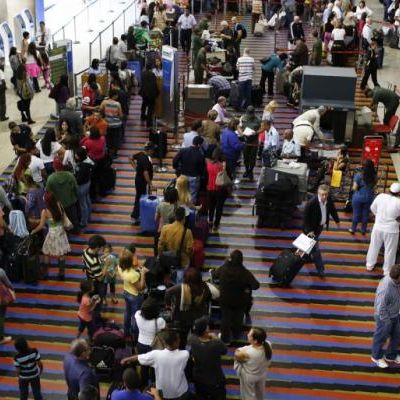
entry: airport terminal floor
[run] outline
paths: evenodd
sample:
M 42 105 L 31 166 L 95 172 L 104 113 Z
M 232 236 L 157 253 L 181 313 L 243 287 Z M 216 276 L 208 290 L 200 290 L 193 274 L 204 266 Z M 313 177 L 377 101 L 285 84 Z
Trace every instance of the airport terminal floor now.
M 373 311 L 375 291 L 382 274 L 381 263 L 371 273 L 364 268 L 370 235 L 350 235 L 351 214 L 343 212 L 344 202 L 337 203 L 341 225 L 333 225 L 320 236 L 320 248 L 326 265 L 324 280 L 316 275 L 314 264 L 305 264 L 290 288 L 282 288 L 270 283 L 269 269 L 273 261 L 283 249 L 292 247 L 292 242 L 302 231 L 302 208 L 298 208 L 288 228 L 257 228 L 253 208 L 261 164 L 257 161 L 254 182 L 241 181 L 226 202 L 219 230 L 211 232 L 205 246 L 205 261 L 204 276 L 211 269 L 220 267 L 232 250 L 239 249 L 243 252 L 245 265 L 261 283 L 260 289 L 253 292 L 252 325 L 266 328 L 273 350 L 273 360 L 268 372 L 264 398 L 271 400 L 394 400 L 400 397 L 399 366 L 391 366 L 385 370 L 377 368 L 370 360 L 372 339 L 375 326 Z M 140 227 L 133 225 L 130 216 L 134 199 L 134 172 L 128 158 L 142 149 L 148 138 L 148 130 L 140 119 L 141 96 L 135 95 L 131 100 L 124 141 L 113 164 L 117 172 L 116 188 L 112 193 L 94 203 L 90 221 L 86 229 L 79 234 L 68 234 L 72 250 L 66 257 L 66 273 L 64 282 L 57 279 L 57 269 L 55 263 L 49 271 L 49 277 L 34 286 L 16 282 L 17 301 L 8 308 L 5 327 L 6 334 L 14 337 L 23 336 L 40 351 L 44 367 L 41 379 L 44 400 L 66 399 L 66 386 L 63 373 L 63 358 L 77 332 L 77 308 L 76 296 L 80 282 L 84 277 L 82 270 L 82 253 L 90 236 L 97 234 L 104 236 L 117 254 L 125 245 L 135 242 L 140 261 L 153 254 L 153 237 L 140 234 Z M 14 347 L 11 343 L 0 346 L 0 400 L 14 400 L 19 398 L 18 383 L 13 363 Z M 236 347 L 247 344 L 246 331 L 238 341 L 232 343 L 223 361 L 228 399 L 240 399 L 239 381 L 233 368 L 233 355 Z M 32 102 L 32 114 L 37 122 L 31 127 L 36 134 L 44 127 L 54 126 L 55 122 L 48 118 L 55 106 L 44 89 Z M 385 48 L 386 52 L 383 67 L 377 74 L 381 86 L 400 83 L 398 68 L 400 60 L 400 50 Z M 9 142 L 8 122 L 0 122 L 0 164 L 3 168 L 1 182 L 5 183 L 15 167 L 13 151 Z M 269 31 L 259 39 L 251 34 L 242 42 L 242 49 L 248 47 L 256 61 L 272 53 L 274 44 L 274 31 Z M 286 105 L 286 97 L 278 94 L 273 97 L 279 104 L 275 114 L 275 127 L 281 135 L 291 124 L 300 111 Z M 168 172 L 155 173 L 153 186 L 160 193 L 175 176 L 172 166 L 175 138 L 168 136 L 169 150 L 164 162 Z M 400 163 L 396 153 L 390 153 L 384 148 L 380 163 L 387 167 L 388 177 L 386 188 L 399 179 Z M 103 316 L 122 325 L 124 302 L 122 296 L 122 284 L 117 283 L 118 304 L 108 303 Z M 17 97 L 10 88 L 7 92 L 7 112 L 11 120 L 18 119 L 16 105 Z M 361 148 L 349 147 L 351 169 L 360 164 Z M 287 47 L 287 30 L 283 29 L 277 32 L 277 47 Z M 368 5 L 375 13 L 377 20 L 382 14 L 382 5 L 376 1 L 368 1 Z M 357 78 L 356 104 L 366 104 L 366 99 L 359 87 L 360 77 Z M 249 32 L 251 14 L 244 14 L 242 20 Z M 108 384 L 101 383 L 103 400 L 107 391 Z M 184 54 L 180 51 L 180 66 L 185 67 Z M 242 175 L 245 169 L 241 165 L 237 175 Z M 179 129 L 179 143 L 185 130 Z M 263 111 L 260 107 L 256 111 L 260 116 Z M 218 320 L 213 328 L 218 332 Z M 271 100 L 264 96 L 264 104 Z M 257 70 L 256 81 L 261 76 Z M 373 228 L 370 222 L 368 232 Z

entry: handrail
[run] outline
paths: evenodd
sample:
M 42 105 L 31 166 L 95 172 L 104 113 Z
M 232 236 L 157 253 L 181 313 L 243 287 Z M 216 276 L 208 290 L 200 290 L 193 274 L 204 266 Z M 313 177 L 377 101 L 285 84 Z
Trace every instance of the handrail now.
M 79 16 L 84 12 L 88 10 L 92 5 L 97 3 L 100 0 L 95 0 L 86 6 L 80 11 L 75 15 L 66 23 L 56 31 L 52 34 L 52 40 L 53 44 L 55 41 L 55 37 L 58 33 L 62 31 L 63 33 L 63 39 L 65 39 L 65 29 L 71 22 L 75 21 L 78 16 Z

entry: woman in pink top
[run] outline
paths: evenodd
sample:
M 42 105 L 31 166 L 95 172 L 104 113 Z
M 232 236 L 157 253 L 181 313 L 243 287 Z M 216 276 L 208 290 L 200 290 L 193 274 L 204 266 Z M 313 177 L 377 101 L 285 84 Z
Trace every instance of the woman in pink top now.
M 105 157 L 106 153 L 106 144 L 105 137 L 100 135 L 100 133 L 98 129 L 94 127 L 90 128 L 90 132 L 89 136 L 83 138 L 80 142 L 81 146 L 85 147 L 87 151 L 88 155 L 92 160 L 97 162 L 101 160 Z
M 214 230 L 218 230 L 220 222 L 222 215 L 224 204 L 228 193 L 226 187 L 218 187 L 216 184 L 216 180 L 218 173 L 222 171 L 225 167 L 225 164 L 223 160 L 223 154 L 220 148 L 218 146 L 212 153 L 211 160 L 207 159 L 207 171 L 208 175 L 207 192 L 208 203 L 209 217 L 209 223 L 211 227 L 212 225 Z

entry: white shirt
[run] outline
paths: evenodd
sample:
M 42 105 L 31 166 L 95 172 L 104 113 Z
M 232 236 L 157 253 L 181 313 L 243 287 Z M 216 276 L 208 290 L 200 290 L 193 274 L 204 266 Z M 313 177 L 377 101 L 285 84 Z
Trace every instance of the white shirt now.
M 153 342 L 155 334 L 166 327 L 166 321 L 162 318 L 157 318 L 156 322 L 155 319 L 151 320 L 148 320 L 142 317 L 140 310 L 135 313 L 135 318 L 137 326 L 139 331 L 138 340 L 139 343 L 150 346 Z M 156 329 L 156 324 L 157 326 L 157 332 Z
M 281 154 L 284 155 L 288 155 L 300 157 L 301 153 L 301 151 L 300 147 L 298 143 L 296 143 L 294 139 L 290 140 L 290 141 L 285 139 L 283 143 L 282 148 Z
M 189 14 L 189 16 L 184 15 L 186 14 L 182 14 L 179 18 L 177 23 L 181 25 L 181 29 L 193 29 L 193 28 L 197 23 L 195 17 L 191 14 Z
M 320 128 L 320 114 L 318 110 L 316 109 L 312 109 L 307 111 L 306 111 L 297 117 L 293 122 L 294 125 L 301 122 L 307 121 L 311 123 L 315 132 L 322 141 L 324 139 L 324 135 Z
M 323 203 L 320 198 L 318 195 L 318 197 L 321 213 L 321 220 L 320 224 L 323 226 L 326 225 L 327 221 L 327 201 L 326 201 Z
M 237 65 L 238 72 L 239 74 L 238 78 L 239 82 L 243 81 L 252 80 L 255 68 L 255 64 L 254 59 L 255 58 L 247 56 L 243 56 L 238 58 Z
M 279 134 L 275 127 L 273 126 L 271 126 L 268 132 L 266 131 L 265 130 L 264 150 L 268 149 L 272 147 L 278 148 L 279 140 Z
M 65 151 L 63 159 L 63 162 L 62 162 L 64 166 L 68 166 L 72 167 L 72 168 L 75 173 L 76 164 L 75 157 L 74 159 L 74 154 L 73 150 L 69 149 Z
M 192 146 L 194 137 L 198 136 L 198 133 L 195 131 L 191 131 L 189 132 L 188 132 L 183 135 L 183 139 L 182 146 L 184 148 Z
M 364 8 L 360 8 L 358 5 L 355 12 L 355 14 L 358 20 L 360 20 L 362 16 L 363 13 L 366 13 L 368 18 L 369 17 L 374 13 L 366 6 Z
M 335 41 L 343 41 L 345 37 L 346 33 L 345 29 L 341 28 L 334 28 L 332 32 L 332 40 Z
M 362 36 L 370 45 L 371 41 L 373 32 L 372 27 L 367 24 L 365 24 L 362 31 Z
M 342 19 L 342 12 L 340 8 L 339 7 L 334 5 L 332 9 L 332 12 L 335 13 L 336 18 L 338 19 Z
M 1 68 L 0 70 L 0 84 L 1 82 L 1 81 L 5 80 L 5 75 L 3 70 Z
M 217 123 L 224 123 L 225 121 L 225 109 L 218 103 L 217 103 L 212 107 L 212 111 L 213 110 L 217 111 L 218 115 L 215 121 Z
M 41 183 L 43 180 L 41 173 L 41 171 L 45 169 L 44 163 L 43 160 L 33 155 L 31 155 L 31 161 L 28 168 L 29 168 L 32 174 L 32 176 L 33 180 L 37 183 Z
M 60 143 L 56 142 L 52 142 L 51 145 L 51 150 L 50 155 L 46 155 L 43 153 L 41 141 L 38 141 L 36 144 L 36 148 L 39 150 L 40 156 L 44 163 L 48 163 L 53 162 L 54 158 L 57 153 L 62 147 Z
M 155 369 L 156 383 L 156 388 L 163 391 L 164 398 L 178 398 L 188 391 L 188 384 L 186 379 L 184 370 L 189 358 L 189 352 L 185 350 L 177 350 L 171 351 L 167 349 L 162 350 L 154 350 L 138 356 L 138 360 L 141 365 L 151 366 Z
M 399 224 L 396 220 L 396 218 L 400 217 L 400 198 L 387 193 L 381 193 L 376 197 L 371 206 L 371 210 L 375 216 L 375 220 L 374 229 L 388 233 L 399 233 Z
M 43 37 L 45 45 L 46 47 L 50 42 L 50 37 L 51 39 L 50 31 L 49 29 L 45 27 L 45 29 L 43 33 L 40 29 L 36 34 L 36 38 L 37 46 L 41 46 L 42 39 L 42 35 Z
M 265 352 L 263 347 L 256 348 L 251 345 L 246 346 L 236 349 L 240 352 L 248 353 L 248 358 L 244 363 L 239 363 L 235 360 L 234 368 L 237 370 L 240 364 L 240 368 L 244 373 L 248 377 L 253 377 L 254 380 L 257 380 L 261 378 L 266 377 L 268 365 L 269 366 L 271 362 L 267 360 L 265 356 Z

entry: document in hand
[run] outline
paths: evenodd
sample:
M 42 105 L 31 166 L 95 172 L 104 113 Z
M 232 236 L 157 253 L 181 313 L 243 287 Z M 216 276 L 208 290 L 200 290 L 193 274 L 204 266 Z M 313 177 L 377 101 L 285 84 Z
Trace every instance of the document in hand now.
M 316 243 L 316 240 L 313 239 L 303 233 L 297 237 L 293 243 L 293 246 L 307 254 L 310 254 Z

